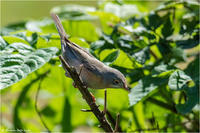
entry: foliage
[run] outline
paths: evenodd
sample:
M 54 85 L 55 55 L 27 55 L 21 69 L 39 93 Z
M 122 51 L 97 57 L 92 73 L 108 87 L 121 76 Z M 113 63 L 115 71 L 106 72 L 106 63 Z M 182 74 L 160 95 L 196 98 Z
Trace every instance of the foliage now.
M 199 55 L 199 4 L 195 2 L 184 1 L 178 2 L 170 1 L 163 3 L 157 8 L 149 13 L 145 13 L 138 9 L 136 5 L 126 3 L 126 2 L 117 1 L 112 3 L 106 2 L 99 6 L 98 10 L 93 7 L 74 5 L 59 6 L 51 9 L 62 18 L 62 22 L 70 40 L 85 48 L 93 55 L 104 63 L 121 71 L 126 77 L 131 90 L 129 94 L 123 90 L 119 89 L 112 89 L 108 90 L 108 109 L 113 117 L 120 111 L 120 126 L 125 132 L 134 131 L 199 131 Z M 38 86 L 41 86 L 38 103 L 40 111 L 46 123 L 51 131 L 67 131 L 69 132 L 84 128 L 85 126 L 90 127 L 90 131 L 102 131 L 98 128 L 98 122 L 93 114 L 80 112 L 80 108 L 87 108 L 86 102 L 82 99 L 80 94 L 72 85 L 72 80 L 64 76 L 64 70 L 59 66 L 60 62 L 57 56 L 60 54 L 60 39 L 53 22 L 49 17 L 39 20 L 18 23 L 6 26 L 1 29 L 0 43 L 0 80 L 1 98 L 2 130 L 7 129 L 21 129 L 35 131 L 46 131 L 35 110 L 35 97 Z M 98 104 L 103 105 L 103 91 L 101 90 L 91 90 L 97 99 Z M 6 118 L 6 116 L 12 116 L 12 121 Z M 99 107 L 103 110 L 103 106 Z

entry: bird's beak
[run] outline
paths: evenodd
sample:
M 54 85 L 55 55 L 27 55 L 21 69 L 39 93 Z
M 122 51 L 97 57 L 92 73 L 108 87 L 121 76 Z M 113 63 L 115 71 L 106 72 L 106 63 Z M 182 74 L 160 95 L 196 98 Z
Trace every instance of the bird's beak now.
M 127 85 L 125 83 L 124 85 L 124 89 L 130 93 L 130 91 Z

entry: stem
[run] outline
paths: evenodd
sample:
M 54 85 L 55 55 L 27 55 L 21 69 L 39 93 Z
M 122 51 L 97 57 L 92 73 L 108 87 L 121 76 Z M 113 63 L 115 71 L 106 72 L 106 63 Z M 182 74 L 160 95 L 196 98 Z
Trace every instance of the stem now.
M 21 132 L 25 132 L 24 128 L 23 130 L 23 125 L 21 120 L 19 116 L 20 112 L 19 114 L 19 109 L 24 101 L 25 98 L 32 85 L 37 82 L 37 81 L 41 79 L 41 77 L 47 76 L 46 75 L 46 73 L 50 72 L 48 71 L 42 74 L 37 75 L 37 78 L 33 79 L 30 83 L 25 86 L 19 96 L 17 102 L 15 106 L 14 111 L 13 117 L 14 127 L 16 130 L 20 130 Z
M 42 123 L 47 130 L 48 133 L 52 133 L 51 132 L 47 125 L 42 117 L 42 115 L 40 111 L 41 110 L 39 110 L 37 105 L 39 92 L 41 88 L 41 84 L 44 78 L 45 77 L 41 77 L 38 88 L 37 89 L 36 95 L 35 98 L 35 110 L 39 117 Z
M 99 109 L 96 103 L 95 103 L 91 94 L 82 82 L 81 79 L 80 79 L 78 74 L 75 69 L 69 66 L 62 56 L 59 56 L 60 59 L 62 63 L 64 68 L 68 71 L 71 77 L 74 81 L 77 87 L 81 93 L 83 97 L 86 101 L 87 103 L 90 107 L 93 113 L 99 121 L 100 123 L 100 127 L 104 129 L 105 132 L 113 132 L 113 130 L 110 124 L 107 120 L 103 112 L 99 110 Z
M 151 97 L 149 97 L 147 101 L 149 101 L 159 106 L 169 110 L 175 113 L 177 113 L 176 108 L 173 106 L 163 102 Z

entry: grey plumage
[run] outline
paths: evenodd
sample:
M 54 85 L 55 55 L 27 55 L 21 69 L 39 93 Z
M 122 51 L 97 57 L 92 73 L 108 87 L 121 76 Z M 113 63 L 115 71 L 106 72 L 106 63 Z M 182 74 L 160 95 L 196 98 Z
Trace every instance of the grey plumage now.
M 128 90 L 125 77 L 124 76 L 121 72 L 104 64 L 98 60 L 83 48 L 74 43 L 69 40 L 59 19 L 57 15 L 53 14 L 51 14 L 53 19 L 55 22 L 58 31 L 61 38 L 61 45 L 62 53 L 63 57 L 68 64 L 72 67 L 73 66 L 76 70 L 76 71 L 80 73 L 80 77 L 86 86 L 94 89 L 113 88 L 124 88 Z M 65 70 L 67 75 L 69 76 L 67 71 Z

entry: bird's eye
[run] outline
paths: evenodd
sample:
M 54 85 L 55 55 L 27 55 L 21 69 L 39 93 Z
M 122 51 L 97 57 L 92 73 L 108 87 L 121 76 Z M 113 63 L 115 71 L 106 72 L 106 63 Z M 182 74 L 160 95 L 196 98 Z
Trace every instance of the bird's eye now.
M 114 84 L 117 84 L 115 85 L 119 84 L 119 80 L 114 80 Z

